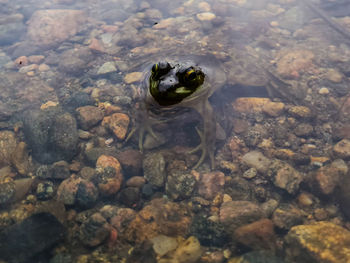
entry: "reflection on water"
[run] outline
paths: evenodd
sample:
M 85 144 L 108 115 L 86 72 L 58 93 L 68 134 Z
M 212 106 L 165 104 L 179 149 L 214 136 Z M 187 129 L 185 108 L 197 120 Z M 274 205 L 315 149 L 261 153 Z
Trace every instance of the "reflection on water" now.
M 158 0 L 140 1 L 118 0 L 82 1 L 77 0 L 27 1 L 0 0 L 0 259 L 4 262 L 216 262 L 350 262 L 349 168 L 350 152 L 350 1 L 317 0 L 208 0 L 168 1 Z M 148 90 L 150 83 L 161 91 L 170 90 L 172 95 L 196 91 L 176 105 L 158 106 Z M 199 70 L 205 74 L 204 86 L 196 85 Z M 172 69 L 162 66 L 161 61 L 171 63 Z M 199 152 L 191 152 L 198 145 Z

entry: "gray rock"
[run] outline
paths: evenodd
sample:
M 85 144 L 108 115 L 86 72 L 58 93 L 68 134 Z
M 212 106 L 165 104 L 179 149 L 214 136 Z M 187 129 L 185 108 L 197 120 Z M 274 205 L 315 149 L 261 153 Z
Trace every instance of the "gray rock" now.
M 157 187 L 161 187 L 164 186 L 166 176 L 165 165 L 165 161 L 164 156 L 160 153 L 149 153 L 151 154 L 147 154 L 143 162 L 144 177 L 145 177 L 150 184 Z
M 109 229 L 109 225 L 104 217 L 99 213 L 95 213 L 90 217 L 81 225 L 80 230 L 80 239 L 83 243 L 84 245 L 92 247 L 96 246 L 102 243 L 109 235 L 110 230 Z
M 250 152 L 249 152 L 242 157 L 243 162 L 250 167 L 252 167 L 254 168 L 258 171 L 263 173 L 267 171 L 271 162 L 269 159 L 264 156 L 261 152 L 257 151 L 252 151 Z
M 39 162 L 47 164 L 62 160 L 70 161 L 76 153 L 78 140 L 78 133 L 76 121 L 71 114 L 63 111 L 56 107 L 50 107 L 50 109 L 26 112 L 23 119 L 24 125 L 24 133 L 28 143 L 32 150 L 33 157 Z
M 271 176 L 273 181 L 276 186 L 283 189 L 287 191 L 288 193 L 293 194 L 297 192 L 299 188 L 299 184 L 303 181 L 303 177 L 300 173 L 287 163 L 276 159 L 277 160 L 273 160 L 269 168 L 268 175 Z
M 0 205 L 4 205 L 10 203 L 13 199 L 15 195 L 15 186 L 14 182 L 8 182 L 4 183 L 1 183 L 0 186 Z
M 110 61 L 105 63 L 98 69 L 97 73 L 98 75 L 102 75 L 110 73 L 118 71 L 117 70 L 117 69 L 115 65 L 115 63 Z
M 0 96 L 0 121 L 5 120 L 17 113 L 20 113 L 26 110 L 32 109 L 37 106 L 47 102 L 48 100 L 54 101 L 58 100 L 54 90 L 44 82 L 34 78 L 30 78 L 24 74 L 13 72 L 0 73 L 0 87 L 1 91 Z
M 25 219 L 21 222 L 7 228 L 2 232 L 0 234 L 0 258 L 8 262 L 13 263 L 29 262 L 32 257 L 53 247 L 61 241 L 62 241 L 65 235 L 65 228 L 51 213 L 37 213 Z
M 274 224 L 279 228 L 288 230 L 289 229 L 293 226 L 297 225 L 302 224 L 303 220 L 304 220 L 305 216 L 300 209 L 297 208 L 290 205 L 286 205 L 285 206 L 281 206 L 281 207 L 276 209 L 273 213 L 272 219 Z
M 196 181 L 193 175 L 188 173 L 184 173 L 181 171 L 176 170 L 172 170 L 169 174 L 167 178 L 167 180 L 165 188 L 166 193 L 171 199 L 176 200 L 182 200 L 188 198 L 190 198 L 194 189 L 196 182 Z
M 229 201 L 223 203 L 220 208 L 219 217 L 220 215 L 220 221 L 226 226 L 230 228 L 230 230 L 234 230 L 240 226 L 259 220 L 265 216 L 261 208 L 256 204 L 252 202 L 246 201 Z

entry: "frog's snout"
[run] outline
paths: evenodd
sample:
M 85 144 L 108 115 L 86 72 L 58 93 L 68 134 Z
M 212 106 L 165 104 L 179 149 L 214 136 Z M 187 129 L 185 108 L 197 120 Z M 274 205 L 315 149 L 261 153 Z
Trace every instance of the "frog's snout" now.
M 179 84 L 178 79 L 172 76 L 168 76 L 167 78 L 161 79 L 160 80 L 159 85 L 158 83 L 158 88 L 159 92 L 164 93 L 162 92 L 167 92 L 173 88 L 175 86 Z

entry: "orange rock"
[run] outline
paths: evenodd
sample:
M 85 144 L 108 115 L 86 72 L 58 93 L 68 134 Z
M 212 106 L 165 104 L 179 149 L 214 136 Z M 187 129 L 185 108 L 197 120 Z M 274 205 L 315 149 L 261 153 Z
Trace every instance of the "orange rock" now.
M 15 64 L 19 67 L 27 66 L 28 64 L 28 58 L 25 56 L 21 56 L 19 57 L 15 60 Z
M 315 67 L 313 64 L 314 55 L 311 51 L 307 50 L 282 50 L 277 56 L 277 73 L 287 78 L 292 78 L 296 79 L 300 77 L 300 73 L 306 72 Z
M 124 140 L 127 132 L 130 120 L 129 116 L 123 113 L 115 113 L 110 116 L 104 117 L 103 121 L 102 122 L 102 126 L 105 126 L 112 130 L 113 132 L 119 140 Z
M 105 196 L 111 195 L 117 193 L 120 189 L 123 180 L 123 176 L 121 172 L 121 166 L 118 160 L 115 158 L 111 156 L 101 155 L 98 159 L 96 164 L 96 168 L 98 172 L 96 179 L 97 181 L 99 190 L 102 195 L 107 195 Z M 111 166 L 114 170 L 112 173 L 105 169 Z
M 120 173 L 121 171 L 121 166 L 118 160 L 112 156 L 102 155 L 98 158 L 96 165 L 97 168 L 102 168 L 111 167 L 115 169 L 116 173 Z
M 261 219 L 257 221 L 247 225 L 242 226 L 235 230 L 234 235 L 236 240 L 240 243 L 244 244 L 244 245 L 254 249 L 274 249 L 276 246 L 276 236 L 274 230 L 274 226 L 273 222 L 269 219 Z
M 283 112 L 284 108 L 284 104 L 280 102 L 273 102 L 269 99 L 267 98 L 251 97 L 245 98 L 247 97 L 241 97 L 243 98 L 239 98 L 233 103 L 233 107 L 236 111 L 247 114 L 251 114 L 264 112 L 269 115 L 274 117 L 278 116 Z
M 188 210 L 176 203 L 168 201 L 165 199 L 159 198 L 161 199 L 154 199 L 137 214 L 134 220 L 130 222 L 125 232 L 125 238 L 130 241 L 140 243 L 146 240 L 149 240 L 156 236 L 161 234 L 169 236 L 178 236 L 176 235 L 184 236 L 188 232 L 191 221 L 191 218 Z
M 124 82 L 128 84 L 129 84 L 133 83 L 138 82 L 142 79 L 143 73 L 144 72 L 130 72 L 132 73 L 128 73 L 124 78 Z
M 102 52 L 102 53 L 106 51 L 105 50 L 102 43 L 97 39 L 96 38 L 93 38 L 92 37 L 91 42 L 89 46 L 90 49 L 95 51 Z

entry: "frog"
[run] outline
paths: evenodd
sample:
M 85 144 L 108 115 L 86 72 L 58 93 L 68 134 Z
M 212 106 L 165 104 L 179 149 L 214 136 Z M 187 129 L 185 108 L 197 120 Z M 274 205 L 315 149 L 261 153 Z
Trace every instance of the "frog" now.
M 201 142 L 198 146 L 188 152 L 190 154 L 201 152 L 199 159 L 192 169 L 196 169 L 202 164 L 206 157 L 209 157 L 211 168 L 214 168 L 214 156 L 216 137 L 216 126 L 215 115 L 212 107 L 208 100 L 217 88 L 221 88 L 226 81 L 226 75 L 224 71 L 220 69 L 219 64 L 215 65 L 207 65 L 203 64 L 203 58 L 195 57 L 180 60 L 168 59 L 155 62 L 152 66 L 147 68 L 144 79 L 143 88 L 145 92 L 144 98 L 141 104 L 141 109 L 143 113 L 142 121 L 139 138 L 139 148 L 143 149 L 143 136 L 147 129 L 153 137 L 156 137 L 152 129 L 152 125 L 161 117 L 172 118 L 175 114 L 179 114 L 177 110 L 181 108 L 191 108 L 198 112 L 203 120 L 203 126 L 202 130 L 196 127 Z
M 266 84 L 266 76 L 261 74 L 252 67 L 254 63 L 246 67 L 244 63 L 240 65 L 239 70 L 236 63 L 233 68 L 228 61 L 222 62 L 210 53 L 205 55 L 191 55 L 180 57 L 164 57 L 158 61 L 149 64 L 144 71 L 143 81 L 140 88 L 142 94 L 138 114 L 138 128 L 139 132 L 138 145 L 140 150 L 143 151 L 144 136 L 147 132 L 157 140 L 157 136 L 152 128 L 155 124 L 172 118 L 182 108 L 191 108 L 198 112 L 202 119 L 202 129 L 196 127 L 200 142 L 198 146 L 187 152 L 190 154 L 200 152 L 199 159 L 192 169 L 196 169 L 208 158 L 210 162 L 210 168 L 215 170 L 215 160 L 214 155 L 217 136 L 217 128 L 221 126 L 217 124 L 214 110 L 209 101 L 212 95 L 223 87 L 226 83 L 258 86 L 262 86 Z M 134 133 L 135 129 L 129 134 L 129 138 Z

